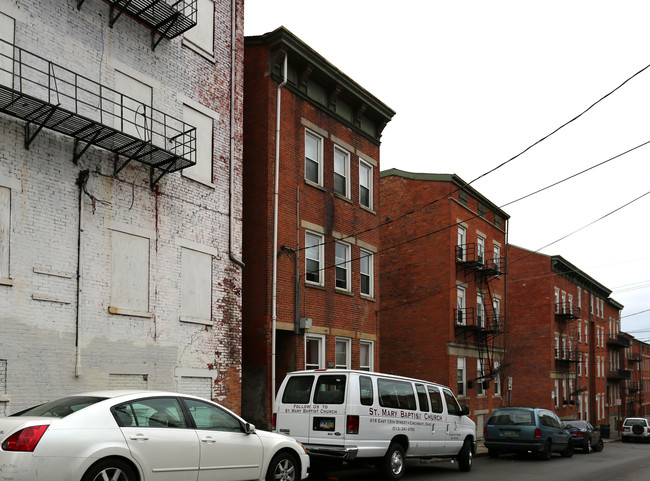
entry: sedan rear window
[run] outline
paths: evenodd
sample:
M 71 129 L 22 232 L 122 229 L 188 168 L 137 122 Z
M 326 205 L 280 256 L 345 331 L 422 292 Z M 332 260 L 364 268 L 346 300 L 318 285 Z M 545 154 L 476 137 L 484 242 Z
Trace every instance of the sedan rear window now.
M 98 402 L 105 400 L 107 398 L 88 396 L 70 396 L 29 408 L 23 411 L 14 414 L 10 417 L 27 416 L 36 416 L 43 417 L 62 418 L 66 416 L 82 409 Z

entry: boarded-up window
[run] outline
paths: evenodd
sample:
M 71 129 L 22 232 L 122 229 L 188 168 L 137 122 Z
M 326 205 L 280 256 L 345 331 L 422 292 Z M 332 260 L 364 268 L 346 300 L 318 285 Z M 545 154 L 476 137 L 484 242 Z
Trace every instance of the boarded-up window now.
M 193 395 L 207 399 L 211 399 L 212 395 L 212 377 L 181 376 L 179 384 L 179 392 L 186 394 Z
M 10 189 L 4 187 L 0 187 L 0 279 L 9 279 L 9 262 L 10 240 Z
M 196 128 L 196 165 L 183 170 L 183 174 L 188 177 L 203 183 L 212 183 L 213 134 L 213 118 L 186 105 L 183 106 L 183 121 Z
M 214 0 L 198 0 L 197 5 L 197 25 L 184 33 L 184 38 L 212 56 L 214 49 Z
M 115 120 L 114 127 L 125 133 L 142 140 L 151 140 L 151 123 L 152 89 L 150 86 L 120 72 L 116 70 L 115 77 L 115 89 L 117 92 L 115 100 L 114 109 Z
M 182 248 L 182 270 L 181 303 L 181 316 L 183 320 L 210 323 L 211 319 L 212 268 L 212 255 L 185 248 Z
M 0 12 L 0 84 L 3 85 L 12 86 L 13 58 L 14 28 L 14 19 Z
M 148 379 L 148 374 L 109 374 L 109 389 L 147 389 Z
M 120 309 L 144 312 L 149 311 L 149 239 L 116 231 L 112 231 L 111 239 L 112 255 L 111 300 L 111 306 Z

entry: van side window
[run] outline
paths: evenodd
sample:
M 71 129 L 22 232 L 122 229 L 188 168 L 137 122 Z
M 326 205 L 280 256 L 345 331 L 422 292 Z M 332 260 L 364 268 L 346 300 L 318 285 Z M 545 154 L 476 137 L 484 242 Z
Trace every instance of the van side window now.
M 370 377 L 364 376 L 359 376 L 360 398 L 360 402 L 362 405 L 371 406 L 373 403 L 373 399 L 374 397 L 372 381 Z
M 456 399 L 451 391 L 445 388 L 443 391 L 447 408 L 448 414 L 455 415 L 459 416 L 461 413 L 461 409 Z
M 307 404 L 310 402 L 312 385 L 314 380 L 314 376 L 293 376 L 288 380 L 282 399 L 282 403 L 293 404 Z
M 420 411 L 429 412 L 429 404 L 427 394 L 424 385 L 416 384 L 416 388 L 420 410 Z
M 379 397 L 379 402 L 382 407 L 397 408 L 401 409 L 416 410 L 416 403 L 412 385 L 410 382 L 399 381 L 390 379 L 380 379 L 377 380 L 377 384 Z
M 432 412 L 435 413 L 443 413 L 443 407 L 442 398 L 439 389 L 435 387 L 428 386 L 429 396 L 431 402 Z
M 314 399 L 314 404 L 340 404 L 344 403 L 345 393 L 346 376 L 342 375 L 321 375 L 317 381 Z

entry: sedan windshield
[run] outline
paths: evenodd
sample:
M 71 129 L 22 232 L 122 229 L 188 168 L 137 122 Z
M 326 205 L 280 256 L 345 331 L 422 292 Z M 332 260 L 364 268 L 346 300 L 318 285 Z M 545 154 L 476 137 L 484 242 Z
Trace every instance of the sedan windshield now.
M 105 399 L 101 397 L 83 396 L 73 396 L 60 399 L 29 408 L 23 411 L 13 414 L 12 417 L 23 416 L 32 416 L 47 417 L 62 418 L 66 416 Z

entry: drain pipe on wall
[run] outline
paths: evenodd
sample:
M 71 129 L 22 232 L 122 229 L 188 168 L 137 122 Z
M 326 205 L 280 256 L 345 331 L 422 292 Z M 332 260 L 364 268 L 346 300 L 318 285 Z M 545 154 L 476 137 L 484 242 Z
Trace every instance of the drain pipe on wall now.
M 81 347 L 80 342 L 81 320 L 81 304 L 83 288 L 82 283 L 83 238 L 82 237 L 84 229 L 83 225 L 84 211 L 84 193 L 89 176 L 89 170 L 84 170 L 79 173 L 77 181 L 79 189 L 79 207 L 78 212 L 79 216 L 78 225 L 78 251 L 77 274 L 77 288 L 76 311 L 75 342 L 75 377 L 81 377 Z
M 272 412 L 275 412 L 276 396 L 276 336 L 277 314 L 277 282 L 278 238 L 278 208 L 279 186 L 279 163 L 281 107 L 281 91 L 287 82 L 287 59 L 288 55 L 284 52 L 283 75 L 283 81 L 278 85 L 277 92 L 277 96 L 275 148 L 274 206 L 273 219 L 273 246 L 272 250 L 273 262 L 272 287 L 272 309 L 271 328 L 272 332 L 271 363 Z
M 233 218 L 234 208 L 234 169 L 235 151 L 234 129 L 235 117 L 236 69 L 235 65 L 236 59 L 236 0 L 232 0 L 231 7 L 231 65 L 230 80 L 231 84 L 230 101 L 230 123 L 229 128 L 230 146 L 229 199 L 229 259 L 243 269 L 245 265 L 242 260 L 238 259 L 233 253 L 234 239 L 234 222 Z

